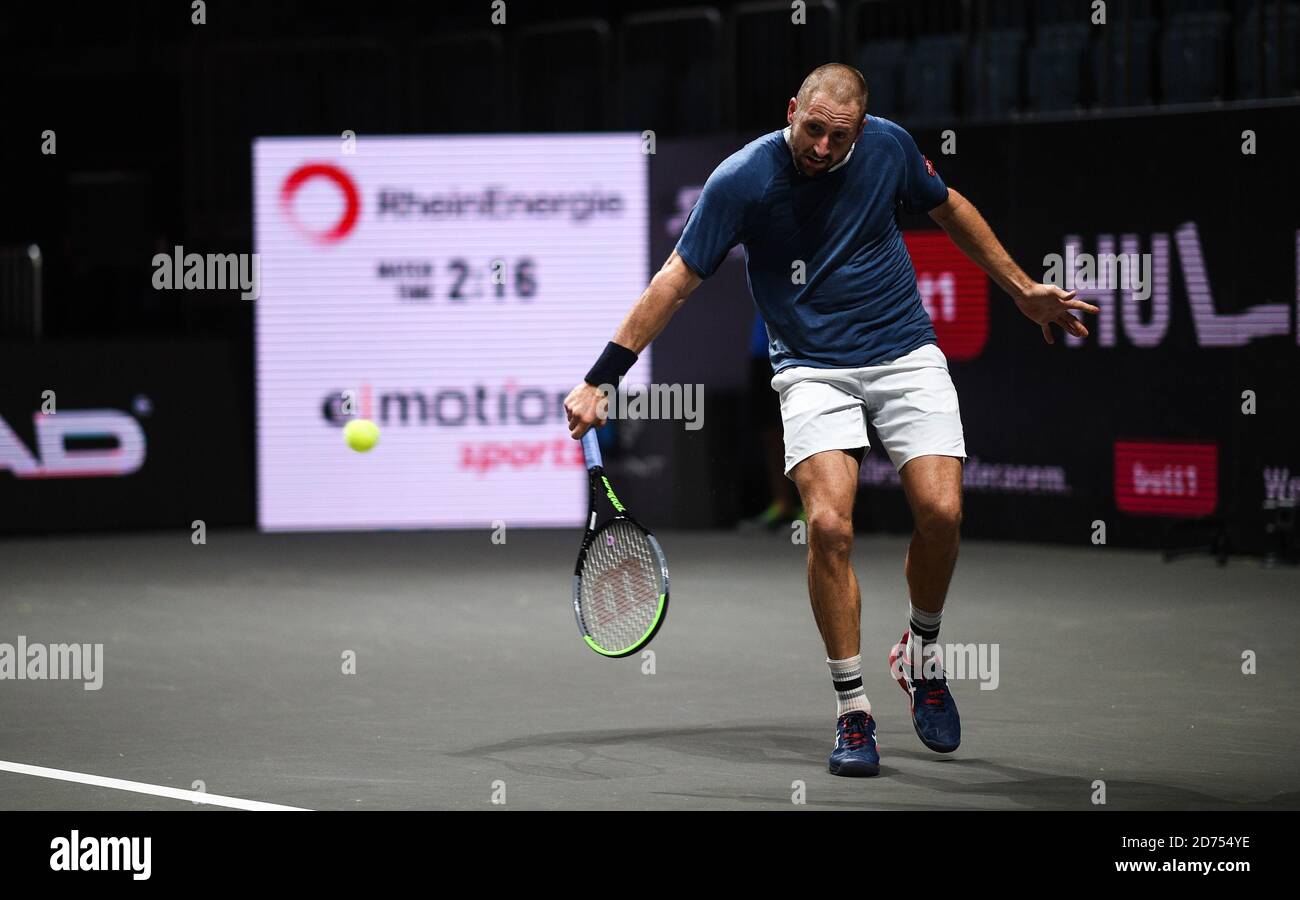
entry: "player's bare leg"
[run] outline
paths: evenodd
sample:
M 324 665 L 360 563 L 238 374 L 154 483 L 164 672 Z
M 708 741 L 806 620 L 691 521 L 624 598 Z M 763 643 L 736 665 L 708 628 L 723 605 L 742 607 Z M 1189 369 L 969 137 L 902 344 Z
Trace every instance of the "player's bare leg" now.
M 911 459 L 900 472 L 902 484 L 914 517 L 914 532 L 905 563 L 911 605 L 908 630 L 890 655 L 890 666 L 908 697 L 915 730 L 922 742 L 935 752 L 948 753 L 958 748 L 961 738 L 960 717 L 941 666 L 941 657 L 935 655 L 940 622 L 958 551 L 961 516 L 961 489 L 962 461 L 956 457 L 929 455 Z
M 962 461 L 955 457 L 928 455 L 911 459 L 900 472 L 901 482 L 913 514 L 914 530 L 905 563 L 905 571 L 912 605 L 931 613 L 942 611 L 958 553 L 960 524 L 962 516 L 961 497 Z
M 861 607 L 859 586 L 850 559 L 853 540 L 852 511 L 858 483 L 859 461 L 847 451 L 834 450 L 814 454 L 798 464 L 791 473 L 800 493 L 807 517 L 808 531 L 808 586 L 813 613 L 830 659 L 846 659 L 859 653 Z
M 853 536 L 852 511 L 857 488 L 859 464 L 856 457 L 840 449 L 815 454 L 798 464 L 791 473 L 799 489 L 807 515 L 808 531 L 808 584 L 813 613 L 824 642 L 837 703 L 836 737 L 828 766 L 831 774 L 859 777 L 879 774 L 879 757 L 875 740 L 875 725 L 863 685 L 859 647 L 861 606 L 859 586 L 851 562 Z

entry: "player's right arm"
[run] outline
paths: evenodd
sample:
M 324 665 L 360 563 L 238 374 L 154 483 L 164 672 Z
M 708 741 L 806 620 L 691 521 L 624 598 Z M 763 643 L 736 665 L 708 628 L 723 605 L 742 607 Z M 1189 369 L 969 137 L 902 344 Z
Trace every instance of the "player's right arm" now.
M 616 331 L 612 342 L 634 354 L 640 354 L 664 329 L 673 315 L 703 280 L 692 270 L 674 250 L 668 259 L 629 311 Z M 571 390 L 564 403 L 572 438 L 579 439 L 591 426 L 604 423 L 605 395 L 597 385 L 585 380 Z
M 687 298 L 702 282 L 702 278 L 688 267 L 675 249 L 625 317 L 614 336 L 613 341 L 639 354 L 664 329 L 672 316 L 683 304 Z
M 579 383 L 564 401 L 572 438 L 579 439 L 592 425 L 604 425 L 607 399 L 599 388 L 603 384 L 617 387 L 617 378 L 628 371 L 638 355 L 663 330 L 674 313 L 703 279 L 712 275 L 744 235 L 755 197 L 760 195 L 765 170 L 748 165 L 749 156 L 744 149 L 725 160 L 708 178 L 687 220 L 676 248 L 622 321 L 613 338 L 583 382 Z

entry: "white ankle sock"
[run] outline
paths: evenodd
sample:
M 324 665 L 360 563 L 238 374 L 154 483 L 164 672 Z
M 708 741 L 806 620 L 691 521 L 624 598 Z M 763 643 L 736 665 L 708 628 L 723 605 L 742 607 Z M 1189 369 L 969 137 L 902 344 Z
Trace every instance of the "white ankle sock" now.
M 837 699 L 837 717 L 853 711 L 859 711 L 870 714 L 871 707 L 865 692 L 861 676 L 861 655 L 859 654 L 847 659 L 839 660 L 826 659 L 830 669 Z

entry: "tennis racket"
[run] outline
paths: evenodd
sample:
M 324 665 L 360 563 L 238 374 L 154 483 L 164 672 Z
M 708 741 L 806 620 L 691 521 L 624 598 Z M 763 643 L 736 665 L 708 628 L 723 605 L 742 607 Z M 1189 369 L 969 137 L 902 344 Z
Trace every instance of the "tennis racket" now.
M 589 506 L 587 526 L 576 564 L 573 582 L 573 605 L 581 637 L 593 651 L 610 658 L 626 657 L 648 644 L 663 624 L 669 600 L 669 575 L 663 551 L 653 534 L 632 518 L 614 492 L 604 471 L 595 428 L 590 428 L 581 440 L 589 479 Z M 597 504 L 600 497 L 615 513 L 597 526 Z

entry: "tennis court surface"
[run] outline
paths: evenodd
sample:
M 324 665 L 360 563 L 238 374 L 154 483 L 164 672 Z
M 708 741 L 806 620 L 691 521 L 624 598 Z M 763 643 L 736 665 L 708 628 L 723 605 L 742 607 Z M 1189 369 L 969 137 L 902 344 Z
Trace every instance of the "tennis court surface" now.
M 907 623 L 902 538 L 859 536 L 853 557 L 863 591 L 863 677 L 879 728 L 881 777 L 844 780 L 827 774 L 836 710 L 806 593 L 803 547 L 770 535 L 669 531 L 660 534 L 672 568 L 673 599 L 650 658 L 606 660 L 578 639 L 569 592 L 576 532 L 511 530 L 504 545 L 482 532 L 271 534 L 214 531 L 197 547 L 187 532 L 7 540 L 0 544 L 0 644 L 103 644 L 100 688 L 86 691 L 86 680 L 0 680 L 0 809 L 216 809 L 167 790 L 309 809 L 492 809 L 621 809 L 1089 809 L 1103 787 L 1106 809 L 1300 809 L 1297 631 L 1297 572 L 1235 559 L 1221 570 L 1207 557 L 1164 564 L 1156 554 L 1096 547 L 1078 549 L 966 541 L 944 618 L 943 642 L 975 645 L 966 678 L 949 678 L 963 718 L 963 745 L 949 757 L 933 755 L 917 740 L 885 657 Z M 1242 674 L 1245 652 L 1252 651 L 1257 674 Z M 43 778 L 16 764 L 64 773 Z

